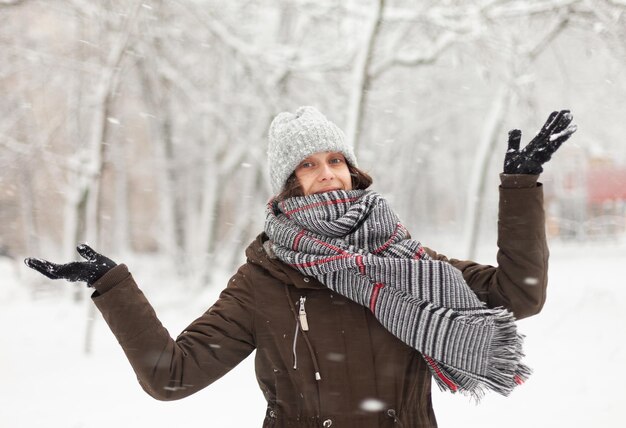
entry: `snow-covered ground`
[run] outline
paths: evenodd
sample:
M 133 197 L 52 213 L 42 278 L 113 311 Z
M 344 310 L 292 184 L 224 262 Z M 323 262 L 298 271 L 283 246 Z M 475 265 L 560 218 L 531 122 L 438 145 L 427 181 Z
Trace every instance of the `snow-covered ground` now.
M 40 281 L 37 275 L 0 259 L 0 417 L 1 427 L 173 427 L 252 427 L 261 425 L 266 405 L 254 379 L 253 355 L 215 384 L 191 397 L 177 402 L 157 402 L 141 390 L 125 357 L 99 314 L 93 312 L 87 291 L 58 282 Z M 552 243 L 551 248 L 550 287 L 547 302 L 541 315 L 519 322 L 520 329 L 526 334 L 526 362 L 536 371 L 529 381 L 506 399 L 490 393 L 478 406 L 463 396 L 455 396 L 434 390 L 435 411 L 441 427 L 623 427 L 626 420 L 625 365 L 626 289 L 623 268 L 626 257 L 626 243 L 600 243 L 581 245 Z M 154 268 L 159 262 L 137 259 L 128 264 L 166 326 L 174 336 L 211 304 L 219 292 L 218 288 L 209 290 L 202 296 L 190 295 L 163 271 Z M 86 355 L 83 350 L 87 319 L 94 319 L 94 337 L 91 354 Z M 74 302 L 70 297 L 75 289 L 85 296 L 82 302 Z M 488 262 L 488 250 L 480 261 Z M 38 283 L 35 295 L 33 283 Z

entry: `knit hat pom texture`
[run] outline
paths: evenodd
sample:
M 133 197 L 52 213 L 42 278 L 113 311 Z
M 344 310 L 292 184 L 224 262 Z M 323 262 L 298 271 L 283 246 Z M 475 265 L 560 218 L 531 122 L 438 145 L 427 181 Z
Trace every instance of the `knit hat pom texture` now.
M 357 166 L 355 154 L 352 147 L 347 144 L 344 133 L 333 123 L 314 107 L 308 106 L 298 107 L 295 113 L 283 112 L 277 115 L 271 123 L 269 131 L 268 158 L 272 188 L 275 195 L 282 191 L 286 181 L 303 159 L 315 153 L 322 152 L 339 152 L 343 154 L 350 165 Z

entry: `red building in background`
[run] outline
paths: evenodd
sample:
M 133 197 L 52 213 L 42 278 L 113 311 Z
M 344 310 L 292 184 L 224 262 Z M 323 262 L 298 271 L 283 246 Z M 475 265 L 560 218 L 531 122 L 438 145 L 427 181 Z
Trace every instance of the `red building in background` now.
M 553 185 L 546 187 L 546 206 L 548 225 L 548 233 L 552 236 L 556 236 L 566 239 L 608 239 L 620 237 L 626 235 L 626 167 L 617 165 L 606 159 L 577 159 L 571 158 L 568 167 L 553 176 Z
M 601 206 L 607 203 L 612 203 L 616 201 L 626 201 L 626 168 L 620 168 L 613 166 L 605 166 L 603 167 L 595 166 L 588 169 L 586 178 L 587 186 L 587 202 L 593 206 Z

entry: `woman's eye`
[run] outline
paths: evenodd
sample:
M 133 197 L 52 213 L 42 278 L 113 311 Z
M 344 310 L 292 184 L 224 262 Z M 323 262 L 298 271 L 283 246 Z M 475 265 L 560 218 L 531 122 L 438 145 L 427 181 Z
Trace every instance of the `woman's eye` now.
M 314 165 L 310 162 L 304 162 L 300 164 L 300 168 L 308 168 Z
M 342 158 L 332 158 L 330 162 L 334 164 L 338 164 L 344 161 L 343 160 Z

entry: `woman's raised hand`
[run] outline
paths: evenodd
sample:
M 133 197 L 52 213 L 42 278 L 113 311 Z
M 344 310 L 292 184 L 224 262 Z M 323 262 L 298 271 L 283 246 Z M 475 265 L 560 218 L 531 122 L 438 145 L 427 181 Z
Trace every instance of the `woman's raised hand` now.
M 26 258 L 24 261 L 27 266 L 37 271 L 51 279 L 64 279 L 68 281 L 75 282 L 79 281 L 86 282 L 88 286 L 91 286 L 107 272 L 117 265 L 112 260 L 98 253 L 86 244 L 82 244 L 77 247 L 77 252 L 87 261 L 83 262 L 72 262 L 64 264 L 56 264 L 43 259 L 31 258 Z
M 521 137 L 521 131 L 518 129 L 509 130 L 508 149 L 505 157 L 504 166 L 504 174 L 540 174 L 543 170 L 542 165 L 549 160 L 554 152 L 577 130 L 577 126 L 572 123 L 573 117 L 569 110 L 553 111 L 538 134 L 521 150 L 519 149 Z

